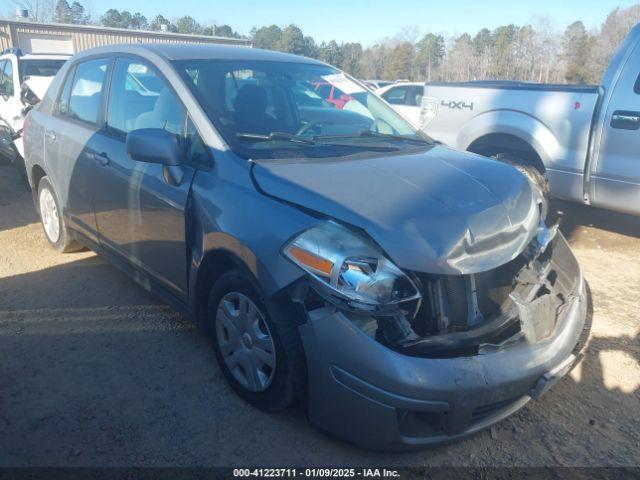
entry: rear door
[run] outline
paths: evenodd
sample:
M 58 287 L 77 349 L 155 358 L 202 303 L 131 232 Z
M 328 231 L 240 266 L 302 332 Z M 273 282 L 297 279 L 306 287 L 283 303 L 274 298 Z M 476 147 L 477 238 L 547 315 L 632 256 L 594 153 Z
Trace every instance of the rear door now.
M 597 206 L 640 214 L 640 76 L 638 66 L 640 62 L 640 47 L 636 46 L 613 89 L 605 114 L 601 141 L 597 159 L 593 164 L 592 179 L 591 203 Z
M 100 169 L 91 185 L 94 197 L 95 212 L 100 242 L 105 248 L 151 276 L 177 297 L 184 300 L 187 292 L 187 259 L 185 214 L 195 167 L 189 164 L 173 167 L 135 161 L 126 152 L 126 137 L 128 132 L 142 128 L 161 128 L 185 139 L 186 111 L 173 89 L 152 65 L 139 58 L 118 58 L 115 62 L 111 79 L 105 127 L 97 136 L 95 153 Z M 171 182 L 171 176 L 181 181 Z
M 68 71 L 51 117 L 45 122 L 45 155 L 48 174 L 52 177 L 56 191 L 70 226 L 91 240 L 97 242 L 97 229 L 93 206 L 92 185 L 95 181 L 96 169 L 95 148 L 97 132 L 102 128 L 102 117 L 107 75 L 111 59 L 103 57 L 79 62 Z

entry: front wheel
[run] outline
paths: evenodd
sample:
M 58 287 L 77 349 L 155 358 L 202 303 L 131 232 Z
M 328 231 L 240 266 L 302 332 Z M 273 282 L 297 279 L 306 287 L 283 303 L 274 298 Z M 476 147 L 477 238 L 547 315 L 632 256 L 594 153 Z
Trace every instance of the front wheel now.
M 45 176 L 40 181 L 38 185 L 38 192 L 37 203 L 42 225 L 47 239 L 51 246 L 56 250 L 60 252 L 66 253 L 78 251 L 82 249 L 82 245 L 71 237 L 66 227 L 58 199 L 54 189 L 49 179 Z
M 210 292 L 208 306 L 208 323 L 212 337 L 216 357 L 226 379 L 239 396 L 255 407 L 267 411 L 278 411 L 290 406 L 296 398 L 296 391 L 301 375 L 305 371 L 302 347 L 297 328 L 290 319 L 271 318 L 266 309 L 261 297 L 248 275 L 239 270 L 232 270 L 223 274 L 215 283 Z

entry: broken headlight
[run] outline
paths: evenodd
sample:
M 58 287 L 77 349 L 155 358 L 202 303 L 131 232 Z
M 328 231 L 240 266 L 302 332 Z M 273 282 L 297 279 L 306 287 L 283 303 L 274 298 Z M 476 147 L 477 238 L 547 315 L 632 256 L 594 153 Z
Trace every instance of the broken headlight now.
M 413 281 L 388 259 L 384 255 L 380 248 L 367 238 L 333 221 L 328 221 L 303 232 L 286 244 L 283 251 L 286 256 L 310 275 L 318 292 L 328 300 L 341 306 L 372 312 L 397 311 L 399 303 L 420 299 L 420 293 Z

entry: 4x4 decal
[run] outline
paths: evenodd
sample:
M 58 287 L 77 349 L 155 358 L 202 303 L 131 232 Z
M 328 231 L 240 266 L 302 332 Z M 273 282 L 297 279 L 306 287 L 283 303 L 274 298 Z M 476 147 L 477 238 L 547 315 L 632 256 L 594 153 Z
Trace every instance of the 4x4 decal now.
M 459 110 L 466 109 L 473 110 L 473 102 L 469 103 L 467 103 L 464 101 L 451 101 L 445 102 L 443 99 L 440 104 L 451 109 L 461 109 Z

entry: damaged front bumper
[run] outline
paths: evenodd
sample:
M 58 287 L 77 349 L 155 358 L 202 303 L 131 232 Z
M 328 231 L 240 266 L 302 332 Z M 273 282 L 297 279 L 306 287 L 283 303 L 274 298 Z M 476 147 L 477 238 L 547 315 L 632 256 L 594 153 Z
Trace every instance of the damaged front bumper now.
M 443 342 L 437 336 L 397 347 L 385 346 L 363 331 L 348 314 L 328 305 L 308 311 L 308 321 L 299 327 L 307 357 L 309 381 L 309 419 L 320 428 L 357 444 L 375 449 L 401 449 L 450 441 L 476 432 L 514 413 L 532 398 L 538 398 L 554 383 L 571 369 L 576 359 L 574 350 L 582 333 L 587 311 L 586 287 L 579 267 L 564 238 L 559 233 L 553 241 L 553 249 L 545 269 L 532 270 L 520 280 L 521 287 L 513 292 L 510 312 L 505 312 L 519 327 L 497 341 L 488 331 L 487 336 L 478 335 L 482 327 L 450 334 L 444 344 L 469 337 L 476 350 L 450 356 L 430 355 L 432 343 Z M 549 272 L 554 272 L 553 282 L 548 282 Z

